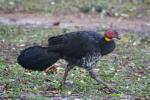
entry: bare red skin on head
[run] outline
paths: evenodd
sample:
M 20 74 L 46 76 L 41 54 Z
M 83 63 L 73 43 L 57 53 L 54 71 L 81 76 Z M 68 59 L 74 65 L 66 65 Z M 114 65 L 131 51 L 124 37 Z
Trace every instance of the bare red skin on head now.
M 114 38 L 113 37 L 113 33 L 110 31 L 106 31 L 104 35 L 106 37 L 110 39 Z
M 104 35 L 104 37 L 111 39 L 114 38 L 118 38 L 119 36 L 118 37 L 118 32 L 111 30 L 107 31 L 106 31 Z

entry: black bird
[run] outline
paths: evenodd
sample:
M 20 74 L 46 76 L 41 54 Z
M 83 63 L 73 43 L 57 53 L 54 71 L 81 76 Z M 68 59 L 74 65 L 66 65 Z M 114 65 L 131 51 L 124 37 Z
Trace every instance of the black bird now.
M 96 32 L 92 31 L 80 31 L 68 33 L 61 35 L 50 37 L 48 40 L 48 47 L 41 47 L 37 46 L 28 48 L 21 52 L 20 56 L 18 58 L 18 63 L 27 69 L 40 70 L 38 71 L 44 70 L 52 65 L 59 59 L 65 59 L 68 63 L 68 65 L 66 66 L 62 84 L 63 83 L 64 84 L 69 71 L 75 66 L 78 66 L 86 69 L 89 73 L 89 75 L 99 83 L 101 83 L 106 86 L 109 87 L 104 81 L 97 77 L 97 76 L 93 69 L 96 64 L 96 62 L 100 60 L 101 57 L 110 53 L 115 49 L 115 43 L 113 39 L 114 38 L 120 39 L 119 38 L 118 34 L 116 31 L 112 30 L 109 30 L 104 33 L 104 36 L 103 36 Z

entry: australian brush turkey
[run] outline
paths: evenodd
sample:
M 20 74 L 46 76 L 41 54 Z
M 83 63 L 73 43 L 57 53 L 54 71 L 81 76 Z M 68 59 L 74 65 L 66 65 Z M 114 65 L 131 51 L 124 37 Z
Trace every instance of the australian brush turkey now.
M 48 40 L 48 45 L 47 47 L 43 47 L 37 46 L 30 47 L 22 51 L 17 60 L 20 65 L 26 69 L 36 70 L 40 71 L 44 70 L 49 67 L 53 65 L 57 60 L 61 59 L 65 59 L 68 63 L 67 67 L 66 65 L 64 76 L 63 79 L 63 83 L 65 83 L 68 73 L 74 66 L 78 66 L 86 69 L 89 73 L 89 75 L 99 83 L 101 83 L 106 86 L 109 87 L 104 81 L 97 77 L 96 73 L 94 72 L 93 68 L 96 64 L 96 62 L 100 60 L 101 57 L 110 53 L 115 49 L 115 43 L 113 39 L 114 38 L 120 39 L 119 38 L 118 34 L 116 31 L 112 30 L 107 30 L 104 34 L 104 36 L 103 36 L 96 32 L 92 31 L 80 31 L 68 33 L 61 35 L 50 37 Z

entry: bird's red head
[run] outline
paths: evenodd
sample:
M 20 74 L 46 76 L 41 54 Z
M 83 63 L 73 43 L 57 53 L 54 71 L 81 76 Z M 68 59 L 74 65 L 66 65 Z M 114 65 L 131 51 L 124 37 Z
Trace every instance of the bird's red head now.
M 107 30 L 104 34 L 105 40 L 107 41 L 111 41 L 113 38 L 120 39 L 117 31 L 113 30 Z

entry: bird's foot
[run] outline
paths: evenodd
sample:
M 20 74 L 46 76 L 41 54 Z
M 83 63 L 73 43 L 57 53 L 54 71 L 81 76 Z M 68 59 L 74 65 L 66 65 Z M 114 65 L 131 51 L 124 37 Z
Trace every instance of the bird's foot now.
M 61 83 L 61 87 L 73 87 L 73 81 L 66 80 L 68 81 L 62 81 Z
M 114 93 L 118 93 L 116 94 L 122 93 L 120 91 L 115 89 L 111 87 L 103 87 L 105 88 L 101 88 L 101 92 L 102 91 L 105 93 L 110 93 L 108 94 Z

